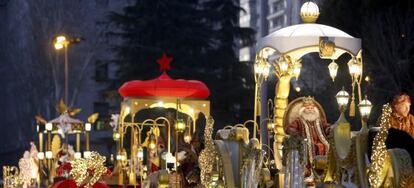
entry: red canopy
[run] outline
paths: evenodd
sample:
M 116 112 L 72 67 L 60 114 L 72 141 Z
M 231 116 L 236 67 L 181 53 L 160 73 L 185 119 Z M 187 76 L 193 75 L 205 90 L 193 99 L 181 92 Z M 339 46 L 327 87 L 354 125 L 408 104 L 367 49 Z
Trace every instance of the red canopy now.
M 169 97 L 190 98 L 194 98 L 203 99 L 209 96 L 210 92 L 207 86 L 202 82 L 194 80 L 184 80 L 180 79 L 176 80 L 171 79 L 168 75 L 164 72 L 161 76 L 155 79 L 142 81 L 140 80 L 129 81 L 125 83 L 120 87 L 119 92 L 123 97 Z

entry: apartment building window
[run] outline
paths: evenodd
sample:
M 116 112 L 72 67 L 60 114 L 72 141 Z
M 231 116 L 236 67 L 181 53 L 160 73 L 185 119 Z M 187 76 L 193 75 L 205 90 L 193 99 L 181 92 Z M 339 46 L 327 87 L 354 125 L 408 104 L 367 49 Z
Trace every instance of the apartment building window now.
M 95 80 L 98 81 L 106 81 L 108 78 L 108 64 L 106 63 L 101 62 L 103 61 L 96 61 L 95 64 Z
M 283 16 L 278 16 L 272 19 L 271 22 L 271 28 L 275 28 L 278 27 L 283 26 L 284 22 L 284 16 L 282 15 Z
M 284 10 L 285 8 L 285 1 L 283 0 L 277 0 L 273 2 L 272 5 L 272 13 L 275 13 L 281 10 Z

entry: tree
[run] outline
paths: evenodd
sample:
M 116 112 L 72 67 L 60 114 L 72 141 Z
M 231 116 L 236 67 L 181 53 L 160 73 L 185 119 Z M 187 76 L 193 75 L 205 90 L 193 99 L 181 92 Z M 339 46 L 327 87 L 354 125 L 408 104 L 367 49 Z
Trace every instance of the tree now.
M 2 128 L 7 131 L 0 140 L 4 145 L 0 146 L 0 152 L 10 152 L 17 149 L 27 148 L 29 141 L 36 139 L 34 116 L 39 114 L 49 120 L 56 117 L 55 105 L 63 96 L 64 91 L 63 70 L 63 53 L 58 54 L 53 48 L 51 39 L 58 34 L 65 34 L 71 36 L 84 36 L 89 41 L 78 46 L 71 46 L 69 50 L 69 89 L 70 106 L 76 105 L 76 95 L 84 86 L 84 80 L 100 46 L 103 43 L 95 24 L 90 24 L 94 17 L 90 17 L 92 6 L 95 11 L 97 9 L 87 1 L 78 2 L 38 0 L 34 1 L 17 0 L 8 2 L 5 12 L 14 16 L 8 16 L 4 18 L 5 25 L 0 29 L 5 32 L 5 36 L 1 51 L 4 52 L 2 69 L 7 71 L 0 76 L 7 91 L 0 94 L 1 102 Z M 11 130 L 10 126 L 17 126 Z M 83 19 L 88 17 L 92 20 Z M 90 38 L 86 36 L 95 36 Z
M 412 73 L 414 69 L 413 63 L 414 37 L 414 15 L 413 17 L 414 3 L 408 0 L 397 1 L 373 0 L 358 1 L 358 0 L 345 1 L 325 0 L 321 7 L 321 14 L 319 22 L 336 27 L 354 36 L 362 39 L 364 69 L 364 73 L 369 75 L 372 80 L 370 84 L 366 84 L 363 88 L 368 94 L 368 98 L 374 103 L 374 114 L 371 119 L 374 120 L 378 117 L 382 104 L 389 102 L 395 94 L 402 92 L 408 92 L 413 98 L 414 94 L 414 76 Z
M 119 43 L 114 44 L 113 50 L 117 53 L 117 58 L 113 61 L 119 65 L 119 85 L 124 81 L 135 79 L 152 79 L 159 75 L 155 61 L 164 52 L 174 58 L 172 65 L 174 68 L 168 73 L 174 78 L 196 79 L 206 82 L 211 91 L 212 109 L 213 115 L 219 123 L 232 123 L 236 121 L 231 118 L 223 119 L 235 114 L 228 114 L 230 108 L 231 110 L 238 99 L 240 104 L 243 99 L 234 98 L 250 88 L 246 88 L 240 83 L 249 81 L 252 86 L 251 80 L 244 79 L 252 75 L 248 66 L 239 62 L 235 50 L 240 41 L 252 41 L 254 30 L 247 28 L 238 27 L 238 14 L 241 9 L 235 0 L 227 1 L 212 0 L 208 1 L 190 0 L 174 0 L 164 1 L 160 0 L 148 1 L 136 1 L 133 5 L 125 7 L 123 13 L 110 13 L 109 18 L 110 22 L 120 28 L 107 34 L 120 39 Z

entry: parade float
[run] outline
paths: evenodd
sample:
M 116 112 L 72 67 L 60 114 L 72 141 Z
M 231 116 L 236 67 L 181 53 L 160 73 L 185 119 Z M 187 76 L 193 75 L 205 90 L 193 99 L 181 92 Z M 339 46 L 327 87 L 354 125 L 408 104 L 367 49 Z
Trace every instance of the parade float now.
M 258 41 L 254 67 L 256 86 L 254 101 L 254 118 L 243 123 L 232 125 L 215 125 L 214 120 L 210 115 L 209 89 L 203 82 L 191 80 L 172 79 L 167 73 L 172 58 L 164 54 L 157 62 L 163 74 L 152 80 L 135 80 L 124 83 L 118 92 L 124 98 L 120 105 L 120 114 L 114 116 L 113 138 L 116 145 L 116 158 L 115 167 L 111 170 L 104 166 L 105 158 L 91 148 L 87 140 L 82 158 L 78 136 L 83 133 L 89 141 L 90 128 L 96 119 L 98 114 L 91 115 L 87 124 L 74 118 L 76 110 L 69 109 L 61 102 L 61 116 L 49 122 L 37 117 L 39 141 L 31 144 L 31 149 L 25 153 L 18 167 L 3 166 L 3 178 L 5 187 L 38 186 L 67 187 L 105 187 L 112 186 L 155 187 L 282 187 L 290 188 L 317 187 L 409 187 L 413 185 L 412 149 L 389 145 L 392 135 L 407 137 L 407 143 L 412 143 L 414 119 L 408 112 L 411 102 L 408 96 L 402 95 L 396 97 L 392 104 L 385 104 L 382 109 L 382 113 L 376 125 L 368 127 L 367 122 L 372 106 L 367 93 L 362 93 L 361 88 L 364 79 L 361 40 L 333 27 L 314 23 L 320 14 L 316 3 L 306 2 L 301 9 L 301 16 L 304 23 L 283 28 L 272 33 Z M 318 53 L 320 58 L 332 60 L 326 71 L 334 83 L 338 70 L 336 60 L 346 53 L 350 58 L 347 64 L 350 77 L 350 93 L 343 88 L 335 96 L 339 109 L 326 109 L 312 97 L 300 97 L 288 102 L 292 79 L 297 79 L 300 75 L 304 56 L 310 53 Z M 261 99 L 262 86 L 272 74 L 277 78 L 274 100 Z M 325 110 L 339 110 L 337 122 L 330 124 L 327 120 Z M 60 140 L 73 133 L 77 137 L 75 150 L 65 141 L 63 145 Z M 350 127 L 355 127 L 346 118 L 359 118 L 361 129 L 353 132 Z M 264 140 L 262 133 L 266 129 L 273 134 L 274 141 L 272 145 Z M 267 118 L 259 109 L 267 103 L 268 108 Z M 201 139 L 197 137 L 200 123 L 204 125 Z M 216 132 L 212 132 L 216 126 L 224 127 Z M 44 141 L 43 134 L 47 134 L 45 150 Z M 254 130 L 251 135 L 249 129 Z M 356 115 L 357 108 L 360 114 Z

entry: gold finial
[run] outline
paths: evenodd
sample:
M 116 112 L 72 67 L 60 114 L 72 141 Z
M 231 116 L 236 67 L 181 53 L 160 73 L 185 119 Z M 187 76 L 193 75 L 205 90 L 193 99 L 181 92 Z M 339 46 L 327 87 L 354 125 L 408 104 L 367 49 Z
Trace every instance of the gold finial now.
M 300 15 L 304 23 L 315 23 L 318 18 L 319 14 L 319 9 L 316 3 L 309 1 L 303 4 L 300 11 Z

